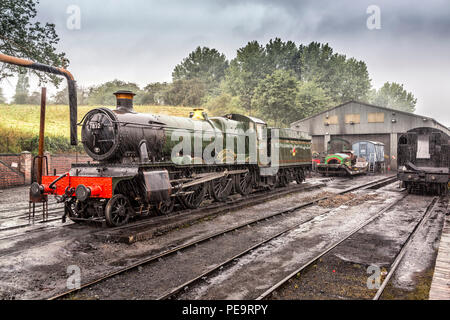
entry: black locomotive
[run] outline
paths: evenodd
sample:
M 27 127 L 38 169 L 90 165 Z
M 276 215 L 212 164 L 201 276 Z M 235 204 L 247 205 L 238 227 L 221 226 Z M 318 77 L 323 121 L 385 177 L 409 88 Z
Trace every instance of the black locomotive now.
M 397 176 L 409 193 L 414 192 L 421 192 L 434 193 L 442 195 L 448 192 L 450 160 L 449 136 L 440 130 L 428 127 L 418 127 L 410 130 L 400 136 L 398 140 L 398 172 Z

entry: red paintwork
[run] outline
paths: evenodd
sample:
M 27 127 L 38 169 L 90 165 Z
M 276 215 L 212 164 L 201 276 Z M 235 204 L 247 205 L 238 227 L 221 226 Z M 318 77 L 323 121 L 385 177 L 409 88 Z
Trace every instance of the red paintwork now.
M 50 194 L 63 195 L 67 187 L 75 188 L 81 184 L 91 189 L 91 198 L 111 198 L 113 193 L 112 186 L 112 177 L 87 177 L 69 176 L 69 175 L 59 180 L 56 184 L 56 190 L 49 189 L 49 185 L 59 176 L 42 176 L 42 184 L 44 187 L 44 194 Z
M 312 162 L 316 162 L 314 163 L 320 164 L 320 159 L 312 159 Z
M 338 164 L 342 164 L 340 159 L 335 157 L 331 157 L 333 158 L 329 158 L 327 161 L 327 165 L 328 164 L 330 160 L 337 160 L 338 162 Z

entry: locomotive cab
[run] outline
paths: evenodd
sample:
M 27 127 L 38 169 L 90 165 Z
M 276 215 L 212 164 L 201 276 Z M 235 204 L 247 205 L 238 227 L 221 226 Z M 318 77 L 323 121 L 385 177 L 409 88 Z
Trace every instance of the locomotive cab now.
M 397 175 L 403 186 L 410 192 L 430 192 L 440 194 L 444 194 L 448 192 L 449 172 L 449 136 L 438 129 L 426 127 L 412 129 L 398 138 L 398 166 L 399 170 Z

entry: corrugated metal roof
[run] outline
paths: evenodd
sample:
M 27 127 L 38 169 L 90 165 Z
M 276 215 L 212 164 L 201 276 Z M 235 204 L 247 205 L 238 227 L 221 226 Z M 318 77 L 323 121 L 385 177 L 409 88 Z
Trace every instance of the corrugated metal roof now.
M 317 116 L 351 103 L 355 103 L 371 107 L 382 109 L 387 111 L 394 112 L 407 115 L 418 117 L 423 119 L 427 119 L 432 121 L 446 129 L 449 130 L 449 128 L 448 127 L 443 125 L 434 119 L 429 117 L 416 114 L 400 110 L 375 105 L 364 102 L 362 102 L 354 100 L 351 100 L 346 102 L 339 105 L 335 106 L 313 115 L 296 121 L 290 124 L 291 127 L 296 125 L 298 123 L 308 120 Z

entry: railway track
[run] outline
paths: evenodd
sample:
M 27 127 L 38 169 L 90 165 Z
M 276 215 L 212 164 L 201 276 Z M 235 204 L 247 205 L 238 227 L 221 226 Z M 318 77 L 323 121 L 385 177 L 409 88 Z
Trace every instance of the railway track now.
M 258 300 L 268 299 L 275 292 L 283 286 L 287 284 L 290 280 L 310 266 L 318 262 L 324 256 L 354 235 L 362 229 L 381 216 L 408 196 L 406 193 L 404 196 L 380 211 L 357 227 L 344 237 L 313 258 L 273 285 L 262 294 L 255 299 Z M 398 266 L 414 236 L 426 220 L 426 219 L 432 211 L 437 201 L 438 197 L 434 197 L 430 202 L 419 221 L 414 228 L 399 252 L 396 257 L 392 265 L 388 274 L 384 279 L 373 299 L 378 300 L 382 294 L 388 282 Z
M 185 215 L 189 215 L 200 211 L 211 210 L 218 208 L 224 207 L 224 205 L 228 206 L 231 208 L 245 202 L 249 203 L 249 205 L 256 203 L 265 197 L 275 197 L 284 195 L 291 192 L 300 192 L 308 188 L 318 188 L 326 185 L 322 184 L 318 184 L 317 186 L 312 186 L 296 185 L 275 190 L 269 191 L 257 191 L 245 197 L 239 197 L 235 199 L 231 199 L 223 203 L 213 203 L 204 205 L 196 209 L 187 209 L 173 212 L 163 217 L 144 218 L 138 219 L 134 222 L 123 226 L 105 229 L 112 231 L 123 230 L 142 226 L 143 227 L 150 225 L 160 218 L 163 220 L 173 217 L 177 217 Z M 55 221 L 60 220 L 63 213 L 63 207 L 58 207 L 58 203 L 51 203 L 57 207 L 49 208 L 49 218 L 44 221 L 37 221 L 36 223 L 44 224 Z M 0 221 L 5 220 L 9 220 L 14 218 L 23 219 L 28 219 L 28 207 L 26 207 L 27 211 L 20 214 L 8 216 L 0 216 Z M 23 223 L 21 224 L 0 228 L 0 232 L 23 228 L 31 226 L 33 223 Z M 21 207 L 15 211 L 25 210 L 25 207 Z M 36 215 L 42 213 L 42 210 L 37 210 Z M 4 210 L 3 211 L 8 212 L 8 210 Z M 96 222 L 91 223 L 95 224 Z
M 13 218 L 24 219 L 28 219 L 28 210 L 25 211 L 18 214 L 11 215 L 5 216 L 0 216 L 0 220 L 8 220 Z M 49 209 L 48 211 L 49 215 L 55 213 L 59 213 L 63 212 L 63 208 L 65 208 L 61 205 L 56 204 L 56 206 L 51 206 L 49 203 Z M 42 213 L 42 209 L 35 211 L 35 217 Z M 13 210 L 16 211 L 22 211 L 20 210 Z M 11 211 L 6 211 L 9 212 Z
M 138 219 L 137 221 L 123 226 L 112 228 L 97 228 L 93 229 L 93 233 L 98 234 L 102 233 L 107 234 L 135 228 L 147 228 L 153 225 L 163 225 L 185 216 L 191 216 L 197 213 L 210 211 L 216 214 L 231 210 L 234 210 L 245 206 L 254 205 L 260 203 L 264 200 L 268 200 L 283 196 L 287 194 L 307 191 L 326 186 L 322 184 L 307 186 L 301 184 L 270 191 L 257 191 L 250 195 L 245 197 L 240 197 L 219 203 L 218 202 L 207 204 L 196 209 L 187 209 L 174 212 L 165 216 Z M 63 211 L 56 211 L 55 215 L 49 213 L 49 219 L 44 221 L 37 221 L 36 224 L 40 224 L 41 226 L 31 230 L 28 230 L 24 233 L 8 235 L 0 238 L 0 240 L 4 240 L 9 239 L 26 236 L 35 233 L 46 232 L 50 229 L 42 227 L 45 224 L 60 220 Z M 0 234 L 2 232 L 25 228 L 35 225 L 31 223 L 27 223 L 0 228 Z M 69 218 L 65 225 L 59 227 L 67 227 L 79 224 L 71 222 Z M 28 212 L 21 217 L 28 219 Z M 51 226 L 53 230 L 59 226 Z M 98 224 L 92 224 L 98 226 Z
M 264 221 L 269 221 L 274 218 L 286 215 L 300 209 L 312 206 L 322 200 L 328 199 L 337 195 L 351 192 L 356 190 L 380 187 L 393 182 L 397 179 L 394 175 L 352 187 L 336 193 L 331 196 L 323 197 L 280 211 L 231 227 L 180 245 L 174 247 L 157 254 L 151 255 L 121 269 L 109 273 L 89 282 L 82 284 L 80 288 L 66 291 L 60 294 L 49 297 L 50 300 L 61 299 L 66 298 L 74 294 L 91 287 L 104 281 L 147 264 L 161 261 L 165 258 L 178 253 L 189 248 L 191 248 L 207 241 L 213 240 L 216 238 L 241 229 L 252 226 Z M 159 299 L 167 299 L 174 295 L 186 286 L 200 279 L 206 275 L 202 274 L 201 276 L 190 280 L 189 282 L 170 290 Z M 246 250 L 248 252 L 281 235 L 289 231 L 285 230 L 267 240 L 266 239 Z M 211 270 L 208 270 L 208 274 L 222 267 L 237 258 L 236 256 L 225 261 L 220 265 Z M 239 256 L 245 254 L 243 251 Z
M 427 208 L 420 220 L 416 225 L 411 233 L 406 240 L 402 246 L 390 268 L 389 272 L 384 279 L 377 292 L 373 298 L 373 300 L 379 300 L 391 278 L 396 271 L 405 254 L 410 247 L 413 240 L 417 233 L 418 233 L 429 218 L 436 205 L 438 201 L 438 197 L 435 197 L 430 203 Z

